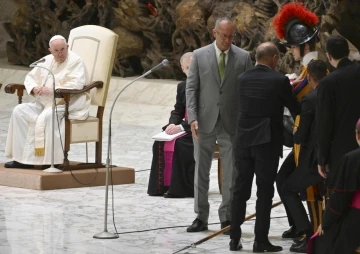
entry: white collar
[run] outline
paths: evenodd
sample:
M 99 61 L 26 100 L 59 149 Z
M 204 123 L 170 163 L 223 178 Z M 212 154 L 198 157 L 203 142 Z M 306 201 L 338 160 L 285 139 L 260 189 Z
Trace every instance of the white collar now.
M 308 53 L 303 57 L 302 61 L 302 65 L 304 66 L 307 66 L 309 62 L 315 58 L 318 58 L 318 52 L 316 51 L 312 51 Z
M 229 50 L 231 46 L 226 51 L 222 51 L 217 47 L 216 42 L 217 41 L 214 41 L 214 45 L 216 53 L 216 56 L 219 57 L 222 52 L 226 54 L 227 57 Z

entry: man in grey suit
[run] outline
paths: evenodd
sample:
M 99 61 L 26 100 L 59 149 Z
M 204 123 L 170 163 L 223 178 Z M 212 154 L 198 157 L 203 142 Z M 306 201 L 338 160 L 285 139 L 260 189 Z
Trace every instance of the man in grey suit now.
M 195 177 L 194 190 L 195 194 L 194 207 L 197 217 L 193 222 L 191 226 L 187 228 L 187 232 L 196 232 L 208 230 L 209 205 L 208 201 L 209 175 L 211 165 L 216 142 L 218 142 L 220 149 L 220 156 L 222 159 L 223 172 L 222 187 L 222 202 L 218 211 L 221 224 L 221 228 L 230 225 L 231 218 L 230 197 L 234 164 L 233 149 L 233 143 L 236 127 L 238 103 L 236 93 L 236 77 L 253 66 L 248 52 L 233 45 L 232 41 L 235 31 L 235 25 L 229 18 L 218 18 L 212 31 L 216 41 L 210 45 L 206 46 L 194 51 L 187 80 L 186 91 L 186 101 L 188 116 L 188 121 L 191 125 L 191 129 L 194 141 L 195 171 Z

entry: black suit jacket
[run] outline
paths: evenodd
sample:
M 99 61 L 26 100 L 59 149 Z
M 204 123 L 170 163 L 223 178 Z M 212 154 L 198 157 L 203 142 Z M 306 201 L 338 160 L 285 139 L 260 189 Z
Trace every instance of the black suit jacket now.
M 184 120 L 185 116 L 186 108 L 186 99 L 185 95 L 186 81 L 182 81 L 182 82 L 178 84 L 177 89 L 176 103 L 174 106 L 174 110 L 172 110 L 170 116 L 169 120 L 169 124 L 165 126 L 162 128 L 164 129 L 170 124 L 174 124 L 176 125 L 181 124 L 185 131 L 189 133 L 191 132 L 190 126 L 188 123 L 188 121 Z
M 316 131 L 316 107 L 317 89 L 314 89 L 302 98 L 300 106 L 300 123 L 294 135 L 294 143 L 301 144 L 301 147 L 299 159 L 299 166 L 308 171 L 315 173 L 317 172 L 317 153 L 316 144 L 317 140 Z
M 321 165 L 329 164 L 330 168 L 336 168 L 338 163 L 343 155 L 352 150 L 356 149 L 358 146 L 355 139 L 355 126 L 357 121 L 360 117 L 360 108 L 359 104 L 360 98 L 360 65 L 352 62 L 347 58 L 340 61 L 335 71 L 321 80 L 318 87 L 317 104 L 317 109 L 316 114 L 317 122 L 316 126 L 318 138 L 318 163 Z
M 239 112 L 237 131 L 237 146 L 242 147 L 248 147 L 262 144 L 272 142 L 278 150 L 280 156 L 282 155 L 283 133 L 283 111 L 285 106 L 294 114 L 298 113 L 299 108 L 298 103 L 292 94 L 291 87 L 289 80 L 286 76 L 275 71 L 264 65 L 257 65 L 256 67 L 241 74 L 238 78 Z

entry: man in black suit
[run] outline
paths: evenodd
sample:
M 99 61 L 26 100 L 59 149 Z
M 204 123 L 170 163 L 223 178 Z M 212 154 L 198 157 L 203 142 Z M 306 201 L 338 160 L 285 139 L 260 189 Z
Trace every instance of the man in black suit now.
M 320 175 L 327 179 L 328 184 L 332 182 L 332 170 L 336 169 L 341 158 L 344 154 L 357 148 L 357 144 L 353 137 L 353 127 L 360 115 L 360 107 L 354 106 L 358 104 L 360 91 L 360 65 L 351 61 L 348 57 L 349 53 L 349 47 L 346 39 L 340 36 L 331 36 L 327 42 L 326 48 L 328 60 L 336 69 L 335 71 L 326 77 L 319 83 L 316 116 L 317 120 L 316 127 L 318 138 L 318 170 Z
M 298 113 L 298 103 L 292 94 L 290 82 L 286 76 L 274 71 L 279 59 L 279 51 L 274 44 L 269 42 L 259 45 L 256 51 L 256 58 L 257 64 L 255 68 L 247 71 L 238 77 L 239 110 L 238 123 L 235 141 L 235 164 L 236 170 L 233 190 L 231 230 L 230 235 L 230 250 L 238 250 L 242 248 L 240 241 L 241 233 L 241 225 L 244 221 L 246 210 L 246 203 L 250 198 L 253 178 L 256 173 L 257 195 L 256 209 L 257 213 L 255 227 L 255 240 L 252 252 L 276 252 L 281 251 L 282 247 L 272 245 L 267 238 L 270 226 L 270 216 L 272 200 L 274 193 L 274 183 L 279 162 L 279 158 L 282 154 L 283 134 L 283 109 L 285 105 L 293 113 Z
M 291 246 L 290 251 L 300 253 L 306 253 L 307 243 L 308 239 L 312 236 L 313 230 L 305 209 L 298 193 L 304 191 L 307 187 L 321 183 L 322 179 L 320 175 L 317 172 L 316 135 L 315 124 L 317 87 L 320 80 L 327 75 L 327 68 L 326 63 L 320 60 L 313 60 L 308 64 L 307 71 L 308 71 L 307 78 L 309 83 L 313 89 L 306 95 L 302 98 L 301 105 L 300 116 L 301 120 L 299 126 L 295 126 L 294 141 L 295 144 L 300 144 L 301 147 L 299 159 L 299 164 L 291 174 L 284 182 L 281 186 L 278 186 L 278 192 L 284 204 L 287 208 L 290 215 L 294 222 L 295 228 L 300 232 L 305 233 L 306 237 L 298 243 L 295 243 Z

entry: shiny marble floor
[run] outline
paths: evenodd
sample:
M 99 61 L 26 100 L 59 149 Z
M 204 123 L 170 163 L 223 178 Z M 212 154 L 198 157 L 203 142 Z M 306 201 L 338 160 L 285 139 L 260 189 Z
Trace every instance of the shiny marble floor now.
M 136 184 L 113 186 L 114 218 L 119 238 L 112 240 L 94 240 L 93 235 L 102 231 L 104 226 L 104 187 L 89 187 L 74 189 L 47 191 L 38 191 L 0 186 L 0 254 L 7 254 L 70 254 L 153 253 L 172 253 L 197 241 L 219 229 L 217 210 L 221 200 L 217 185 L 217 173 L 215 160 L 211 173 L 210 198 L 211 210 L 209 232 L 186 233 L 185 229 L 195 218 L 192 199 L 165 199 L 161 197 L 150 197 L 146 194 L 149 171 L 143 171 L 150 168 L 152 141 L 150 137 L 158 132 L 167 121 L 169 113 L 174 103 L 177 81 L 143 80 L 128 89 L 120 98 L 115 109 L 112 122 L 113 164 L 134 167 L 136 171 Z M 4 149 L 9 119 L 16 100 L 13 95 L 7 95 L 1 89 L 0 94 L 0 162 L 5 162 Z M 283 253 L 289 253 L 290 241 L 281 239 L 281 233 L 288 228 L 283 207 L 273 208 L 270 237 L 271 241 L 284 247 Z M 220 235 L 194 248 L 188 249 L 180 253 L 233 253 L 228 250 L 229 236 Z M 26 68 L 10 69 L 0 67 L 0 83 L 22 82 Z M 244 249 L 240 253 L 252 253 L 253 233 L 254 221 L 247 221 L 243 227 L 243 241 Z M 113 78 L 111 84 L 108 105 L 112 102 L 119 89 L 130 79 Z M 71 153 L 70 158 L 84 157 L 85 151 L 83 145 L 78 145 Z M 104 159 L 107 151 L 108 112 L 105 114 Z M 115 232 L 112 213 L 110 196 L 108 227 L 110 232 Z M 253 187 L 253 196 L 248 205 L 248 214 L 254 213 L 255 207 L 255 187 Z M 273 201 L 279 201 L 277 192 Z M 24 101 L 29 101 L 29 97 L 25 96 Z

